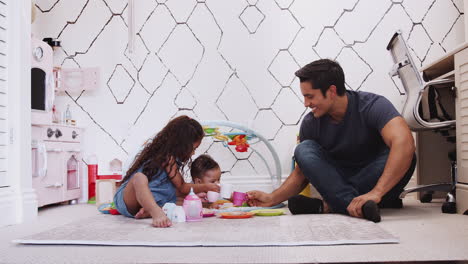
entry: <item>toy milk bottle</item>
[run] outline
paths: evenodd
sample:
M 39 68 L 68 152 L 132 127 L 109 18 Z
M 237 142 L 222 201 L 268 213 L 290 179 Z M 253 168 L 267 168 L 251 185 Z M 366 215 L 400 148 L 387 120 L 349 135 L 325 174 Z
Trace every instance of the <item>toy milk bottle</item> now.
M 72 116 L 71 113 L 70 109 L 70 105 L 67 105 L 67 110 L 66 108 L 65 116 L 64 120 L 67 125 L 71 125 Z
M 186 221 L 190 222 L 197 221 L 201 221 L 203 217 L 203 212 L 202 203 L 199 197 L 193 192 L 193 188 L 191 188 L 189 195 L 186 196 L 183 203 L 183 208 L 185 212 L 186 217 Z

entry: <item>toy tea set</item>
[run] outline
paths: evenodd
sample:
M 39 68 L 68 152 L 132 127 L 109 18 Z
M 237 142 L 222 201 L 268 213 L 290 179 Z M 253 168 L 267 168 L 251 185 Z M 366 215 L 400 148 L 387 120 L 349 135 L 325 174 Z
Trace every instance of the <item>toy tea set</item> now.
M 221 218 L 232 219 L 236 219 L 249 218 L 255 215 L 264 216 L 272 216 L 281 215 L 285 212 L 281 209 L 261 208 L 247 206 L 247 194 L 242 192 L 232 191 L 233 186 L 230 184 L 222 184 L 220 193 L 209 191 L 207 194 L 208 201 L 214 206 L 214 209 L 203 208 L 201 199 L 191 190 L 184 200 L 182 207 L 171 204 L 166 204 L 163 208 L 167 207 L 166 215 L 174 222 L 183 222 L 183 214 L 185 214 L 185 220 L 188 222 L 202 221 L 203 218 L 215 216 L 216 215 Z M 176 208 L 183 208 L 183 210 L 179 209 L 178 213 Z M 275 208 L 283 206 L 281 204 Z
M 207 198 L 214 208 L 212 209 L 203 208 L 201 199 L 194 193 L 192 188 L 190 192 L 185 198 L 182 206 L 178 206 L 173 203 L 166 203 L 162 208 L 167 217 L 173 222 L 193 222 L 202 221 L 203 218 L 217 216 L 221 218 L 232 219 L 237 219 L 250 218 L 255 215 L 260 216 L 275 216 L 284 214 L 283 209 L 273 209 L 285 206 L 282 204 L 270 208 L 250 207 L 247 204 L 247 194 L 242 192 L 232 191 L 233 186 L 230 184 L 221 184 L 221 193 L 209 191 L 207 194 Z M 99 211 L 106 214 L 120 214 L 115 208 L 112 202 L 109 204 L 104 204 L 99 207 Z

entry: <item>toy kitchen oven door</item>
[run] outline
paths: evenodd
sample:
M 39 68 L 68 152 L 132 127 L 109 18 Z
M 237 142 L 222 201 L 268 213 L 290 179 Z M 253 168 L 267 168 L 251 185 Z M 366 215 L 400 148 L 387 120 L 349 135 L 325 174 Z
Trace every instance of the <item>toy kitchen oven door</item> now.
M 80 148 L 80 129 L 76 127 L 54 125 L 44 126 L 32 125 L 32 155 L 33 187 L 37 193 L 39 207 L 50 204 L 68 201 L 72 203 L 77 201 L 81 195 L 81 182 L 83 169 L 83 163 Z

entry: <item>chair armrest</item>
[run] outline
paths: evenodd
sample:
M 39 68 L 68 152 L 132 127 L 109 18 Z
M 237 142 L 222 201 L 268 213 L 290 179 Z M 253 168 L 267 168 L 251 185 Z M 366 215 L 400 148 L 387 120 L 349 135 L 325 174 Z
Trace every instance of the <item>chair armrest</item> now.
M 415 118 L 420 125 L 424 127 L 425 128 L 415 129 L 416 130 L 424 130 L 441 128 L 455 126 L 456 122 L 456 118 L 455 120 L 451 120 L 438 122 L 428 122 L 422 119 L 420 115 L 419 114 L 419 105 L 421 102 L 422 95 L 425 90 L 431 86 L 445 84 L 454 83 L 454 79 L 437 79 L 427 82 L 420 91 L 418 97 L 416 104 L 413 107 L 413 114 Z
M 430 86 L 435 85 L 450 83 L 454 83 L 455 81 L 456 80 L 449 78 L 445 78 L 447 79 L 437 79 L 430 81 L 426 83 L 425 84 L 422 90 L 424 90 Z

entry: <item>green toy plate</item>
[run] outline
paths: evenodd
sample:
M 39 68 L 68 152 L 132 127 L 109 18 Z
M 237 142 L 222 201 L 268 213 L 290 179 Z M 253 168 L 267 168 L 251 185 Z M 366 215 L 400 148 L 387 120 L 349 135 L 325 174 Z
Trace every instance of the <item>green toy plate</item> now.
M 278 209 L 261 209 L 259 210 L 254 210 L 250 212 L 254 213 L 258 216 L 278 216 L 284 214 L 284 210 Z

